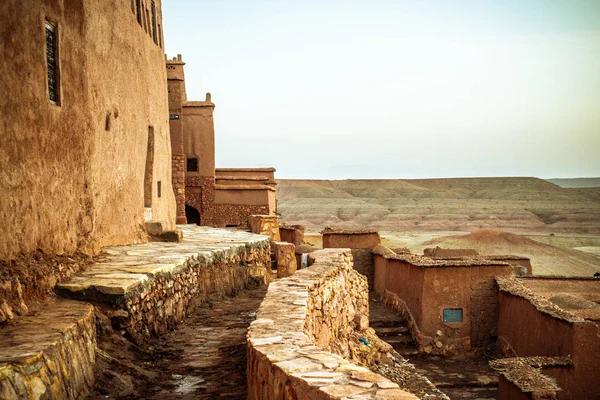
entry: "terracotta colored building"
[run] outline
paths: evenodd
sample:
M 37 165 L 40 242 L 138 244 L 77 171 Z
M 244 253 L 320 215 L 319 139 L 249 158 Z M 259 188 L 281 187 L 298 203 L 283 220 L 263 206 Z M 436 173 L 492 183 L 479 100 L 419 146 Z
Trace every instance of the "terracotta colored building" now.
M 173 184 L 177 206 L 177 223 L 193 223 L 218 227 L 233 226 L 248 226 L 248 216 L 255 214 L 275 215 L 276 209 L 275 168 L 225 168 L 215 169 L 215 138 L 213 114 L 215 106 L 208 92 L 204 101 L 188 101 L 185 87 L 184 64 L 181 54 L 166 63 L 168 83 L 170 128 L 172 152 Z
M 401 311 L 409 322 L 413 336 L 427 352 L 445 352 L 450 353 L 467 351 L 474 347 L 484 347 L 495 342 L 498 329 L 498 289 L 495 278 L 512 276 L 512 267 L 506 262 L 482 259 L 464 259 L 452 260 L 438 259 L 410 254 L 397 254 L 381 245 L 374 249 L 374 289 L 377 294 L 396 298 L 401 304 Z
M 71 253 L 79 249 L 94 253 L 104 246 L 146 241 L 144 220 L 161 220 L 172 230 L 175 223 L 175 201 L 171 185 L 170 148 L 166 76 L 164 66 L 161 0 L 114 1 L 102 0 L 5 0 L 0 3 L 0 66 L 2 70 L 0 89 L 5 95 L 0 102 L 2 123 L 0 129 L 0 221 L 5 234 L 0 242 L 0 260 L 39 249 L 48 253 Z

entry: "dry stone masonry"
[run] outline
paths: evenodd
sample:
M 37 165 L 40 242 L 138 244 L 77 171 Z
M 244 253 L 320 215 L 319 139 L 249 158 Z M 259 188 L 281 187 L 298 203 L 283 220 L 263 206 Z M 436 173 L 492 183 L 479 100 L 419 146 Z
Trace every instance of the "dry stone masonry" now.
M 417 399 L 414 395 L 400 389 L 397 384 L 332 352 L 349 353 L 351 332 L 356 326 L 361 324 L 361 316 L 368 316 L 368 303 L 365 290 L 367 284 L 365 278 L 353 271 L 350 250 L 332 249 L 311 253 L 315 260 L 311 267 L 298 271 L 295 275 L 271 283 L 266 296 L 257 313 L 257 320 L 252 323 L 248 332 L 248 398 L 253 400 L 272 399 Z
M 59 293 L 75 298 L 99 301 L 119 310 L 120 325 L 134 337 L 164 333 L 184 317 L 192 300 L 201 300 L 210 294 L 230 294 L 244 287 L 251 277 L 261 278 L 266 284 L 270 279 L 270 246 L 269 237 L 242 232 L 187 225 L 183 227 L 184 239 L 182 244 L 155 242 L 136 245 L 105 248 L 100 262 L 85 272 L 57 286 Z
M 94 382 L 93 367 L 95 360 L 96 337 L 93 307 L 85 303 L 68 300 L 59 300 L 49 305 L 46 312 L 23 317 L 16 324 L 2 329 L 0 337 L 0 399 L 41 399 L 56 400 L 85 398 Z

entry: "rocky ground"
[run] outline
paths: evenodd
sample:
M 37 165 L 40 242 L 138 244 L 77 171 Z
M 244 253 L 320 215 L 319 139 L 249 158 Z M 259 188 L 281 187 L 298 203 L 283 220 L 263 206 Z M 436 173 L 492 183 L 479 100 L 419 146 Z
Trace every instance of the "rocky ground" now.
M 246 398 L 246 329 L 255 318 L 255 313 L 266 292 L 265 285 L 255 285 L 230 298 L 214 298 L 195 310 L 190 317 L 175 330 L 139 348 L 111 328 L 109 319 L 99 314 L 100 327 L 98 364 L 95 370 L 96 380 L 95 390 L 89 399 L 242 399 Z

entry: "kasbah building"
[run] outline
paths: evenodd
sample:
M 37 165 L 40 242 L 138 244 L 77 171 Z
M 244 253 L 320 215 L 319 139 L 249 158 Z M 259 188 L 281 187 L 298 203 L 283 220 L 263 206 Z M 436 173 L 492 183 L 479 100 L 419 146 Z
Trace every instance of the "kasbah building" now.
M 493 349 L 501 355 L 483 365 L 492 378 L 480 385 L 489 385 L 495 399 L 600 399 L 599 280 L 536 276 L 529 259 L 507 255 L 481 256 L 474 252 L 429 249 L 424 256 L 382 246 L 378 232 L 324 230 L 322 250 L 307 252 L 302 227 L 278 225 L 275 168 L 215 168 L 214 104 L 210 94 L 200 101 L 187 99 L 183 56 L 165 57 L 161 0 L 3 0 L 0 4 L 0 90 L 0 218 L 3 235 L 0 241 L 0 399 L 78 399 L 96 393 L 94 369 L 98 359 L 99 311 L 129 340 L 140 345 L 177 328 L 193 302 L 213 294 L 233 293 L 256 281 L 270 285 L 246 334 L 246 372 L 243 391 L 249 399 L 448 399 L 443 387 L 436 388 L 423 371 L 410 367 L 401 354 L 436 360 L 452 360 L 480 349 Z M 456 375 L 441 368 L 437 373 L 456 380 Z M 469 392 L 470 382 L 457 387 Z

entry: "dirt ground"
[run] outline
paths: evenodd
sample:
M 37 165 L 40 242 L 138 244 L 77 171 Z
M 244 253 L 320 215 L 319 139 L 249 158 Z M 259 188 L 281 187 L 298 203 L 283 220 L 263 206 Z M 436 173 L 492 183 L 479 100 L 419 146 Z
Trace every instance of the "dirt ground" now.
M 215 298 L 197 309 L 175 330 L 159 338 L 155 338 L 142 347 L 138 347 L 113 330 L 107 317 L 98 314 L 99 330 L 99 351 L 95 373 L 96 382 L 94 392 L 87 398 L 98 399 L 245 399 L 247 395 L 246 370 L 246 331 L 266 292 L 265 285 L 255 285 L 230 298 Z

